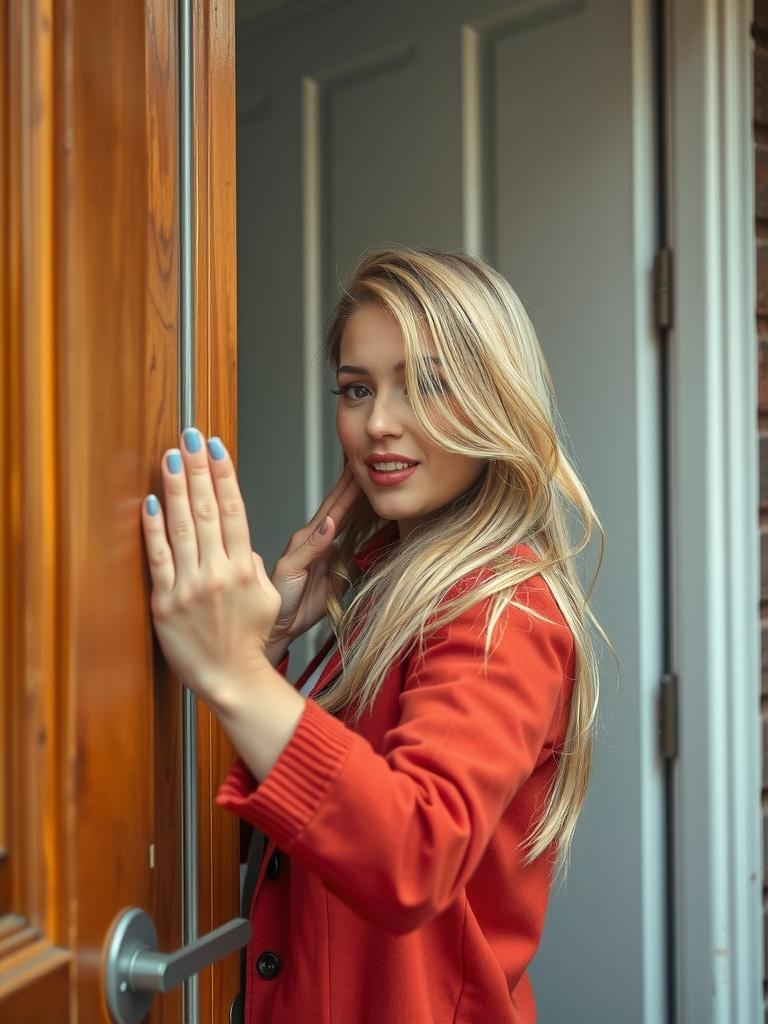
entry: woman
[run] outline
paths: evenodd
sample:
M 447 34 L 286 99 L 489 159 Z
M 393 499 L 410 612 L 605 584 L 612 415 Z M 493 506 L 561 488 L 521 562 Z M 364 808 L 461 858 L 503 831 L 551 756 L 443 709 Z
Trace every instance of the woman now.
M 600 523 L 558 440 L 552 381 L 530 321 L 509 283 L 486 263 L 458 252 L 392 247 L 362 256 L 330 321 L 325 352 L 337 371 L 337 430 L 345 462 L 341 476 L 309 523 L 294 534 L 269 578 L 259 555 L 251 552 L 248 526 L 231 459 L 215 437 L 205 446 L 195 429 L 164 459 L 165 518 L 154 495 L 146 501 L 143 522 L 153 581 L 152 607 L 158 639 L 175 673 L 211 707 L 240 754 L 216 801 L 245 819 L 269 839 L 250 905 L 253 934 L 247 953 L 245 1020 L 248 1024 L 531 1024 L 537 1016 L 527 968 L 539 945 L 555 864 L 565 865 L 590 775 L 599 678 L 586 620 L 592 619 L 572 560 Z M 333 631 L 295 686 L 285 680 L 290 643 L 327 614 Z M 568 537 L 568 505 L 578 510 L 586 529 L 575 548 Z

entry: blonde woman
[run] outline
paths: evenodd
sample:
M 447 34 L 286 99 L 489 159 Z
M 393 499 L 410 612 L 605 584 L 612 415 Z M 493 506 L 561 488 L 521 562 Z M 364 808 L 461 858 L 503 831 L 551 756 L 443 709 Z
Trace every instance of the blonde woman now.
M 144 503 L 143 523 L 153 582 L 152 608 L 158 639 L 175 673 L 211 707 L 241 755 L 220 788 L 216 801 L 252 824 L 268 841 L 249 904 L 252 933 L 246 956 L 244 1020 L 256 1024 L 533 1024 L 537 1011 L 527 968 L 540 942 L 554 870 L 566 862 L 588 784 L 598 695 L 597 665 L 588 630 L 589 609 L 573 561 L 600 522 L 559 441 L 553 384 L 533 328 L 510 284 L 485 262 L 459 252 L 392 247 L 363 255 L 331 318 L 325 351 L 337 372 L 337 428 L 345 469 L 309 523 L 294 533 L 270 577 L 250 545 L 248 524 L 232 462 L 219 440 L 190 429 L 164 459 L 165 512 L 154 495 Z M 327 615 L 333 630 L 294 686 L 285 679 L 290 643 Z M 572 508 L 582 517 L 583 535 L 574 546 L 567 530 Z

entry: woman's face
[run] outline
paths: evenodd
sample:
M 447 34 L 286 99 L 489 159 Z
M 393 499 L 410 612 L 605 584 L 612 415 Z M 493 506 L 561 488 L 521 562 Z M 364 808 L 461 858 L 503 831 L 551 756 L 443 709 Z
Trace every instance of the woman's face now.
M 406 391 L 403 344 L 398 325 L 376 304 L 367 303 L 357 309 L 347 321 L 341 338 L 337 388 L 344 392 L 337 399 L 337 433 L 354 475 L 368 498 L 374 511 L 383 518 L 397 521 L 402 540 L 430 513 L 444 506 L 472 485 L 482 473 L 487 461 L 443 451 L 435 448 L 419 426 Z M 416 462 L 415 467 L 399 473 L 377 472 L 367 464 L 373 456 L 379 456 L 382 462 Z

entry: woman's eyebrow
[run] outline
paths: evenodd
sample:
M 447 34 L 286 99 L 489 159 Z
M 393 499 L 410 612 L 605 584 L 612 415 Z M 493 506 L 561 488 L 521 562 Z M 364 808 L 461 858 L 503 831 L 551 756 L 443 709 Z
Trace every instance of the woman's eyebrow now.
M 370 371 L 362 367 L 346 364 L 338 367 L 336 372 L 337 376 L 342 373 L 345 372 L 363 375 L 370 375 Z M 406 362 L 402 360 L 393 367 L 393 372 L 397 372 L 403 370 Z M 439 358 L 434 356 L 428 356 L 423 359 L 425 362 L 430 360 L 435 363 L 440 364 Z

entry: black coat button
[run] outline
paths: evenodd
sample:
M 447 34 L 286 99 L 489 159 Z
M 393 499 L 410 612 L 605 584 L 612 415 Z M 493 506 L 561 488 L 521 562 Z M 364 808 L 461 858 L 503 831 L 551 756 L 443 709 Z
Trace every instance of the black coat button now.
M 268 864 L 266 874 L 269 879 L 276 879 L 280 872 L 282 863 L 279 851 L 275 850 Z
M 257 963 L 257 970 L 261 977 L 268 980 L 274 978 L 279 972 L 281 965 L 279 957 L 276 953 L 269 951 L 265 951 L 259 957 Z
M 241 993 L 238 993 L 235 997 L 230 1007 L 228 1020 L 230 1024 L 243 1024 L 244 1016 L 244 1008 L 243 997 Z

